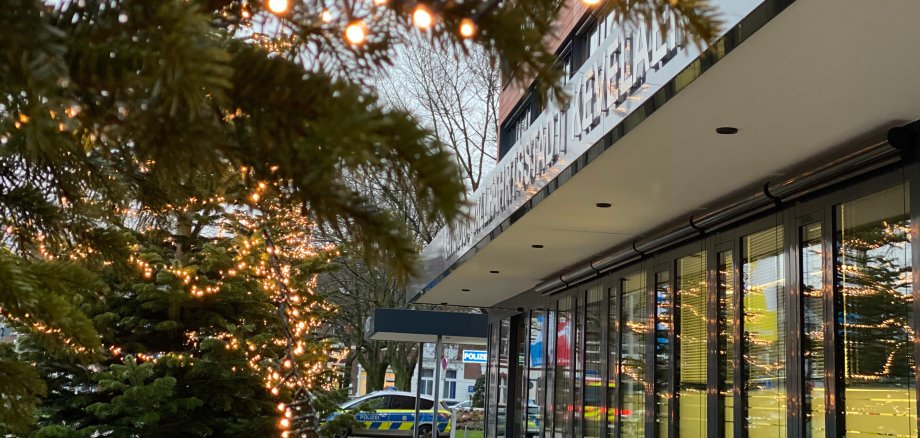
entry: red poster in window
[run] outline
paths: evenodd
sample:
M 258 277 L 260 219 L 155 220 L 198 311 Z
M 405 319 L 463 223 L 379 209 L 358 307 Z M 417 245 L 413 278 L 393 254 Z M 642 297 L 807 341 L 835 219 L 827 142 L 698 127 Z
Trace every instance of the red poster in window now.
M 570 347 L 571 333 L 568 320 L 565 318 L 559 318 L 557 326 L 556 349 L 556 366 L 568 366 L 571 362 L 571 349 Z

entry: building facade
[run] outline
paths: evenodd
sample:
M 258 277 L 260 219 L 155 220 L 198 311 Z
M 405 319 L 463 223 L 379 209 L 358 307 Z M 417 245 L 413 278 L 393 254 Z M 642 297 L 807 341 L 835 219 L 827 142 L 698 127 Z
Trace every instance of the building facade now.
M 419 368 L 421 367 L 421 395 L 433 396 L 435 381 L 435 366 L 441 366 L 440 376 L 439 400 L 460 402 L 471 400 L 475 389 L 476 380 L 484 374 L 487 363 L 486 359 L 481 357 L 485 351 L 483 346 L 446 344 L 442 347 L 443 353 L 441 360 L 435 360 L 435 344 L 424 343 L 423 360 L 417 363 L 413 374 L 409 391 L 414 393 L 418 387 Z M 356 366 L 353 378 L 352 396 L 359 396 L 367 394 L 367 375 L 365 370 L 355 361 Z M 384 389 L 395 388 L 395 375 L 389 367 L 385 376 Z
M 728 0 L 714 2 L 726 21 L 721 37 L 705 50 L 687 44 L 681 34 L 659 32 L 674 23 L 623 25 L 572 2 L 564 7 L 562 33 L 555 42 L 571 102 L 539 105 L 522 78 L 508 81 L 502 97 L 501 161 L 474 195 L 468 220 L 441 232 L 423 254 L 423 270 L 410 297 L 415 302 L 491 307 L 486 402 L 486 437 L 717 437 L 918 436 L 917 357 L 920 353 L 920 245 L 913 245 L 920 229 L 920 73 L 920 1 Z

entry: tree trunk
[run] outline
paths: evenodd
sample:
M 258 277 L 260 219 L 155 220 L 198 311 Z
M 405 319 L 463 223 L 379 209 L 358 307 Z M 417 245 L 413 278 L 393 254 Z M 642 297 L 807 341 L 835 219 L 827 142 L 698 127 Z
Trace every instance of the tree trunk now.
M 364 369 L 367 375 L 366 388 L 367 392 L 382 390 L 385 383 L 386 371 L 389 365 L 386 352 L 375 342 L 368 346 L 369 348 L 358 356 L 359 362 Z
M 388 357 L 395 376 L 395 384 L 397 389 L 404 391 L 411 391 L 412 380 L 418 357 L 417 344 L 413 343 L 401 342 L 391 344 L 388 350 Z

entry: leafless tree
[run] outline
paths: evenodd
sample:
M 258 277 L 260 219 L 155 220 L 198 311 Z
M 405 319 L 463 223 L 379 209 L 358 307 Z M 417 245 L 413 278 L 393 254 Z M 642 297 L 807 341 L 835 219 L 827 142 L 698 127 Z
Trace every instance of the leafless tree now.
M 497 148 L 498 66 L 481 48 L 471 48 L 468 53 L 445 54 L 443 50 L 432 50 L 431 42 L 417 36 L 408 38 L 388 75 L 376 82 L 382 100 L 392 107 L 410 112 L 429 128 L 436 140 L 454 156 L 461 170 L 461 177 L 470 192 L 478 188 L 482 177 L 495 163 Z M 405 284 L 399 276 L 382 265 L 372 263 L 349 251 L 346 246 L 342 258 L 336 261 L 339 268 L 321 277 L 318 288 L 340 307 L 334 322 L 330 320 L 332 332 L 344 343 L 352 347 L 351 361 L 357 361 L 367 373 L 368 390 L 382 389 L 387 368 L 393 369 L 396 387 L 407 390 L 411 387 L 411 379 L 419 357 L 418 345 L 413 343 L 370 341 L 364 339 L 365 321 L 375 308 L 409 308 Z M 425 199 L 419 199 L 411 187 L 402 187 L 401 182 L 410 181 L 399 174 L 391 175 L 367 175 L 351 180 L 356 189 L 374 200 L 375 204 L 368 207 L 388 211 L 402 217 L 409 234 L 415 236 L 416 245 L 420 248 L 432 241 L 436 232 L 444 225 L 443 218 L 423 216 Z M 333 243 L 343 245 L 348 239 L 342 239 Z
M 483 174 L 493 166 L 497 159 L 497 122 L 500 85 L 499 78 L 499 68 L 497 60 L 480 47 L 472 47 L 465 53 L 452 53 L 442 50 L 434 50 L 434 43 L 420 36 L 406 38 L 405 44 L 399 48 L 399 58 L 387 77 L 379 82 L 379 92 L 388 104 L 411 112 L 430 128 L 434 136 L 451 150 L 462 172 L 467 187 L 472 191 L 478 188 Z

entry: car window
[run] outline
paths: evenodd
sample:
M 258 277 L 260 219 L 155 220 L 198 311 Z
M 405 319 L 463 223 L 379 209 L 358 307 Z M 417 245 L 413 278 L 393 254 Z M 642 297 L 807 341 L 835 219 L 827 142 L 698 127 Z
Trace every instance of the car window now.
M 431 400 L 427 400 L 424 399 L 420 400 L 420 410 L 431 410 L 433 407 L 433 401 Z
M 415 400 L 413 397 L 405 396 L 392 396 L 390 407 L 389 409 L 414 410 L 415 408 Z
M 378 396 L 356 401 L 346 405 L 346 408 L 352 409 L 356 409 L 366 405 L 369 409 L 376 410 L 387 409 L 388 400 L 390 396 L 380 395 L 382 396 Z

